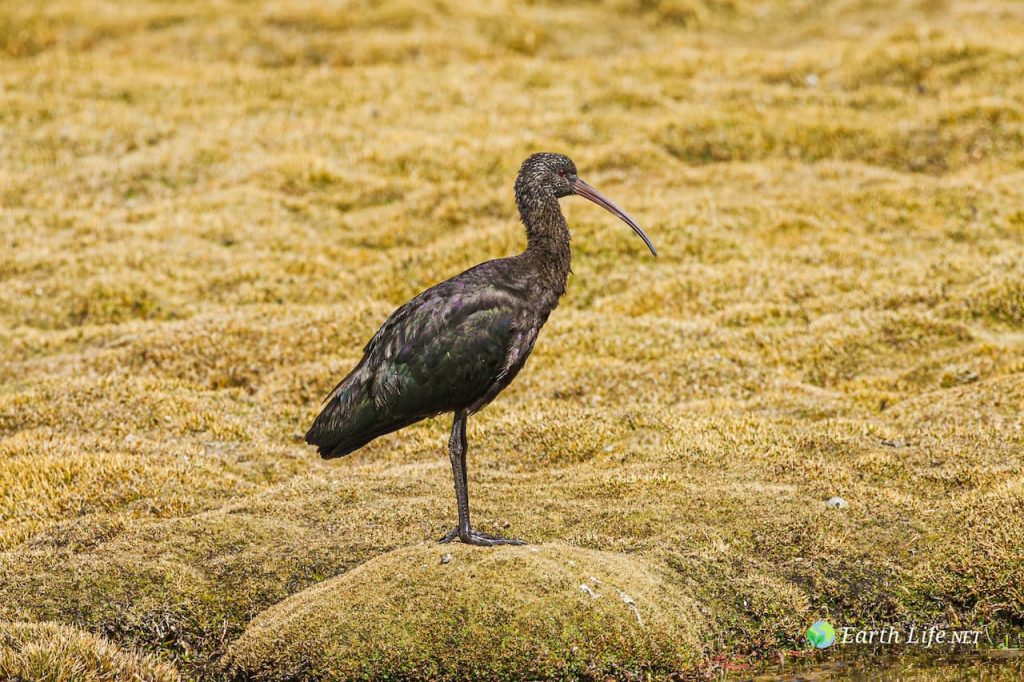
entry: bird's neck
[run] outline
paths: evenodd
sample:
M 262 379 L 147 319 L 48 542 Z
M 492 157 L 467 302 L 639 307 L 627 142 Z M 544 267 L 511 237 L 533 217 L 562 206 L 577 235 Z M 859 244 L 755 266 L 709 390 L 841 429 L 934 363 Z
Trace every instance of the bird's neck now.
M 557 198 L 549 196 L 543 199 L 528 202 L 517 201 L 522 220 L 526 229 L 527 245 L 523 258 L 537 275 L 542 290 L 537 293 L 545 298 L 551 298 L 552 308 L 556 304 L 559 297 L 564 293 L 571 266 L 570 236 L 567 224 L 561 212 Z

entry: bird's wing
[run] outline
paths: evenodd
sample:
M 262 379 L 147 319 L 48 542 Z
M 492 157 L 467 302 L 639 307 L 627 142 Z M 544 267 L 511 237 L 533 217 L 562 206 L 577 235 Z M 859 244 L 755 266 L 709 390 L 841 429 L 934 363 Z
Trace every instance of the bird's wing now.
M 541 328 L 537 325 L 516 325 L 507 350 L 504 362 L 498 374 L 485 393 L 470 406 L 470 412 L 475 412 L 481 409 L 494 399 L 516 376 L 525 364 L 532 350 Z
M 429 289 L 396 310 L 369 342 L 364 351 L 363 366 L 372 374 L 371 393 L 378 410 L 396 411 L 408 415 L 437 413 L 468 406 L 485 394 L 505 368 L 510 348 L 518 335 L 516 327 L 516 300 L 510 292 L 497 285 L 475 282 L 472 286 L 455 278 Z

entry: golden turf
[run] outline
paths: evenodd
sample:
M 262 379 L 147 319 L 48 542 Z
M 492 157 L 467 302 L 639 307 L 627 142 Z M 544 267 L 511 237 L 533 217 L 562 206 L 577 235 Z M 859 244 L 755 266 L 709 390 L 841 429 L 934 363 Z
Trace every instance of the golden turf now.
M 301 657 L 309 674 L 421 676 L 661 676 L 709 669 L 711 657 L 801 647 L 803 628 L 821 616 L 842 624 L 941 620 L 1018 636 L 1024 616 L 1024 418 L 1024 10 L 1015 2 L 482 2 L 132 2 L 0 2 L 0 619 L 0 673 L 49 668 L 56 679 L 111 679 L 60 656 L 72 646 L 138 675 L 216 678 L 233 669 L 272 678 Z M 649 231 L 663 256 L 653 261 L 623 226 L 581 201 L 562 202 L 574 234 L 574 276 L 524 372 L 498 401 L 470 422 L 471 501 L 480 526 L 529 539 L 535 546 L 494 553 L 425 544 L 452 525 L 453 506 L 442 418 L 394 434 L 339 462 L 322 463 L 295 438 L 388 312 L 417 292 L 478 262 L 523 248 L 510 188 L 519 161 L 536 150 L 562 151 Z M 460 575 L 461 594 L 446 600 L 437 586 Z M 26 640 L 39 641 L 39 659 L 25 658 Z

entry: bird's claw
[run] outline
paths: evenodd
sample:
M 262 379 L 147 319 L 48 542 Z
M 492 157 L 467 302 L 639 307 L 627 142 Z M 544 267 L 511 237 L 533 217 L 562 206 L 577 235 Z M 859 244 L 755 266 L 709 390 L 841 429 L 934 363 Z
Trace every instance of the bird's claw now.
M 439 541 L 441 543 L 448 543 L 457 538 L 463 543 L 472 545 L 483 546 L 508 545 L 526 545 L 525 541 L 513 538 L 506 538 L 469 529 L 461 533 L 459 528 L 454 528 L 443 536 Z

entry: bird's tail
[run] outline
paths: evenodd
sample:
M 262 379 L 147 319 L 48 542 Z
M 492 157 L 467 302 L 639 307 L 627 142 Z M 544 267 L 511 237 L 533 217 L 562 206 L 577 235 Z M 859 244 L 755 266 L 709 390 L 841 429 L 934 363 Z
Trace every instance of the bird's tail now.
M 379 412 L 370 392 L 370 382 L 354 372 L 329 395 L 326 405 L 305 435 L 306 442 L 317 447 L 318 453 L 325 459 L 342 457 L 360 448 L 376 438 L 399 429 L 408 424 L 408 420 Z

